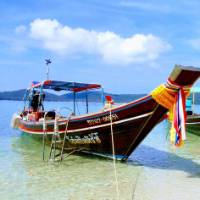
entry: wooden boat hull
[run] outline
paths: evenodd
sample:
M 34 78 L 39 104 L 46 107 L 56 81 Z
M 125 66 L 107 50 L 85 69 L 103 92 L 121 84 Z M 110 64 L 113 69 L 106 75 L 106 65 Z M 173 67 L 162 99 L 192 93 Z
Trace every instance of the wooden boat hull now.
M 150 96 L 144 98 L 134 102 L 129 103 L 125 105 L 112 109 L 112 119 L 113 125 L 114 141 L 116 153 L 116 158 L 121 159 L 126 159 L 139 144 L 149 132 L 160 120 L 167 110 L 161 106 L 156 103 Z M 82 152 L 91 153 L 108 157 L 112 155 L 111 131 L 110 120 L 110 111 L 102 111 L 94 115 L 90 115 L 80 118 L 76 118 L 74 117 L 69 120 L 68 128 L 65 145 L 65 148 L 81 150 Z M 43 122 L 28 122 L 20 119 L 19 129 L 24 132 L 34 135 L 37 135 L 41 137 L 44 133 L 43 128 Z M 60 134 L 64 135 L 66 127 L 67 119 L 60 119 L 58 122 L 58 128 Z M 50 122 L 47 122 L 47 135 L 51 136 L 54 131 L 54 121 L 51 120 Z

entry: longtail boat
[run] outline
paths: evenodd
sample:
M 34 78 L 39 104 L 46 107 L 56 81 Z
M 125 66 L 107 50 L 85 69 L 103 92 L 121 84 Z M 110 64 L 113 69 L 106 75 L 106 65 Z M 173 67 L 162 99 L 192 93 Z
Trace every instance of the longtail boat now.
M 194 114 L 192 115 L 188 115 L 187 118 L 186 125 L 187 131 L 196 135 L 200 136 L 200 115 L 198 114 Z
M 113 146 L 112 141 L 114 142 L 115 154 L 115 158 L 121 160 L 127 160 L 130 155 L 150 132 L 163 118 L 166 113 L 174 104 L 177 93 L 181 90 L 186 94 L 195 81 L 200 77 L 200 69 L 193 67 L 187 67 L 176 65 L 174 69 L 170 75 L 166 84 L 163 84 L 154 90 L 150 94 L 139 99 L 122 105 L 115 106 L 108 102 L 110 106 L 102 109 L 98 112 L 94 113 L 89 113 L 82 115 L 76 115 L 75 106 L 72 114 L 68 117 L 62 116 L 58 116 L 53 112 L 46 112 L 41 105 L 41 102 L 37 109 L 29 107 L 24 109 L 21 113 L 13 118 L 13 126 L 21 131 L 31 135 L 40 136 L 46 135 L 51 136 L 55 133 L 55 129 L 62 136 L 64 143 L 64 149 L 69 152 L 73 151 L 79 151 L 85 153 L 93 154 L 106 157 L 112 157 L 113 152 L 112 149 Z M 42 82 L 33 84 L 28 91 L 32 91 L 36 89 L 42 90 L 69 91 L 74 94 L 74 103 L 76 94 L 81 91 L 85 91 L 102 87 L 97 84 L 90 84 L 54 81 L 47 80 Z M 40 103 L 43 98 L 43 92 L 40 92 Z M 113 140 L 111 139 L 113 135 Z
M 195 108 L 195 103 L 196 103 L 195 101 L 196 97 L 195 99 L 195 94 L 200 92 L 200 88 L 198 87 L 195 87 L 191 88 L 191 93 L 187 100 L 186 106 L 187 110 L 187 118 L 186 125 L 187 131 L 196 135 L 200 136 L 200 114 L 196 112 L 194 106 Z

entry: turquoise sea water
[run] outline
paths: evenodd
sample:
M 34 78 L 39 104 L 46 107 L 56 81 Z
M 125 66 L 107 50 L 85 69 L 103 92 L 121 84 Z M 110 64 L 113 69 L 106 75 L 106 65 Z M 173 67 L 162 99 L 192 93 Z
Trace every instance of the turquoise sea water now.
M 62 163 L 42 162 L 42 144 L 28 136 L 10 128 L 10 120 L 13 113 L 19 110 L 23 106 L 21 102 L 4 101 L 0 101 L 0 193 L 0 200 L 26 200 L 47 199 L 51 200 L 55 199 L 64 200 L 129 200 L 133 199 L 138 200 L 200 200 L 200 137 L 187 133 L 188 138 L 185 144 L 182 148 L 177 149 L 170 145 L 167 137 L 168 129 L 168 124 L 164 121 L 154 129 L 131 156 L 127 163 L 123 163 L 117 162 L 116 166 L 119 188 L 119 199 L 116 193 L 116 187 L 112 161 L 95 157 L 84 157 L 73 155 L 65 159 Z M 63 103 L 48 103 L 48 108 L 56 108 L 63 105 Z M 101 104 L 95 104 L 90 110 L 100 109 Z M 80 112 L 83 112 L 83 105 L 80 105 Z M 67 107 L 70 103 L 65 103 Z M 62 112 L 68 112 L 63 109 Z

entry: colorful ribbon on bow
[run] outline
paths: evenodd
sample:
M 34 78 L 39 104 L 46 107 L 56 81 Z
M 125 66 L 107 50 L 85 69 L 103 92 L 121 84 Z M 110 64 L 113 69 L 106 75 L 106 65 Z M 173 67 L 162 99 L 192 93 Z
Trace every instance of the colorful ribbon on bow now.
M 170 141 L 174 143 L 177 146 L 181 146 L 186 138 L 186 130 L 185 126 L 186 118 L 186 114 L 185 105 L 186 97 L 189 96 L 190 86 L 186 86 L 184 87 L 177 84 L 170 80 L 169 79 L 165 85 L 163 84 L 154 90 L 151 94 L 154 100 L 161 105 L 169 110 L 169 119 L 172 123 L 172 126 L 170 130 Z
M 186 140 L 186 130 L 185 125 L 186 119 L 185 102 L 185 96 L 183 88 L 181 87 L 178 91 L 175 97 L 176 101 L 174 105 L 173 113 L 173 117 L 172 126 L 170 132 L 170 138 L 171 142 L 173 142 L 176 146 L 180 146 L 182 145 L 184 140 Z

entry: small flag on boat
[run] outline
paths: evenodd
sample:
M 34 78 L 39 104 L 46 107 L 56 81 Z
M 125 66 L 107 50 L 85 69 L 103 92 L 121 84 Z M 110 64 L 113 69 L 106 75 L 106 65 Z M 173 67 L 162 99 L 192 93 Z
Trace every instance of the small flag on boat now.
M 112 104 L 114 104 L 114 102 L 111 96 L 105 96 L 107 103 Z

